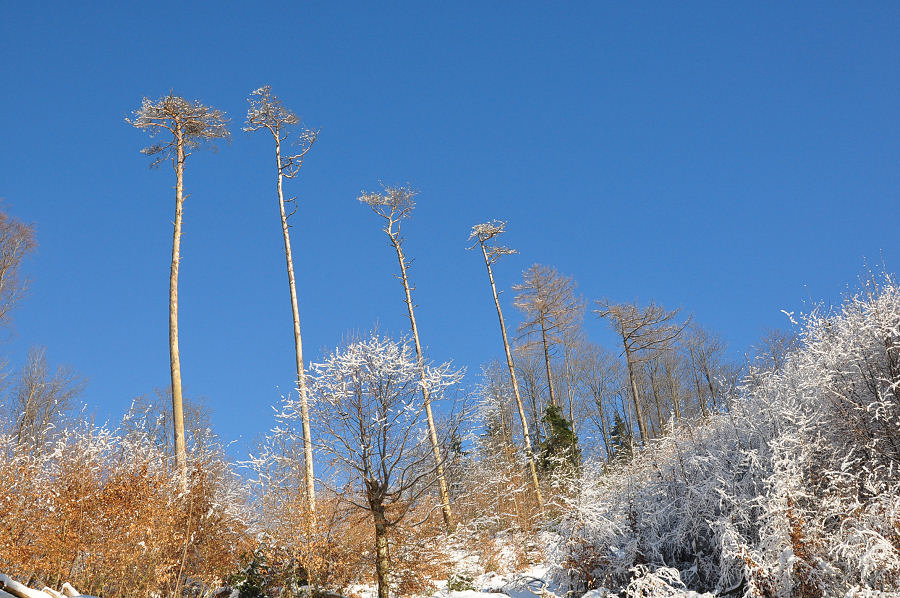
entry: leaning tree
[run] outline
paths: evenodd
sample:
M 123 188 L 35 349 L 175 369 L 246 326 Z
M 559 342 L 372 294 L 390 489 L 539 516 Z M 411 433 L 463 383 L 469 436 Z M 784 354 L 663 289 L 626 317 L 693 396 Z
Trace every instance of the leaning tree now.
M 425 374 L 424 357 L 420 341 L 411 292 L 412 288 L 408 276 L 410 262 L 403 250 L 404 239 L 401 233 L 401 224 L 411 216 L 415 205 L 415 191 L 406 187 L 385 187 L 383 193 L 362 193 L 358 201 L 369 206 L 384 222 L 383 232 L 388 236 L 390 244 L 394 249 L 398 260 L 400 272 L 399 278 L 402 283 L 417 359 L 423 381 L 421 388 L 424 402 L 424 407 L 436 466 L 438 487 L 442 505 L 442 512 L 446 528 L 450 531 L 454 526 L 450 502 L 449 490 L 444 471 L 440 445 L 432 411 L 428 385 L 425 382 Z
M 151 138 L 158 140 L 140 151 L 152 158 L 151 167 L 155 167 L 167 160 L 171 161 L 175 174 L 175 214 L 169 286 L 169 341 L 176 469 L 181 473 L 182 481 L 186 482 L 186 457 L 182 390 L 178 335 L 178 280 L 183 207 L 185 197 L 183 180 L 186 161 L 192 150 L 207 147 L 214 148 L 215 141 L 229 138 L 227 120 L 223 111 L 201 104 L 198 100 L 192 102 L 171 93 L 156 100 L 143 98 L 141 106 L 126 121 L 134 127 L 146 130 Z
M 265 129 L 271 134 L 274 142 L 276 174 L 276 185 L 292 312 L 295 350 L 296 384 L 300 401 L 305 465 L 305 482 L 308 507 L 311 521 L 314 526 L 316 516 L 313 459 L 305 372 L 303 359 L 299 310 L 289 231 L 289 218 L 297 211 L 295 206 L 289 214 L 285 205 L 294 205 L 295 198 L 284 199 L 283 179 L 292 179 L 298 174 L 306 155 L 318 137 L 318 132 L 303 128 L 298 133 L 295 140 L 297 149 L 289 155 L 282 155 L 282 143 L 286 141 L 293 128 L 301 122 L 294 112 L 284 107 L 279 98 L 272 94 L 270 86 L 265 86 L 252 92 L 244 131 L 249 132 Z
M 501 331 L 508 369 L 517 406 L 522 426 L 526 456 L 538 504 L 543 505 L 543 499 L 538 478 L 530 433 L 518 383 L 505 324 L 493 275 L 492 265 L 503 256 L 515 254 L 516 250 L 497 244 L 495 238 L 505 232 L 506 222 L 495 220 L 487 223 L 473 225 L 469 238 L 470 242 L 473 238 L 477 242 L 468 248 L 472 249 L 477 246 L 481 249 L 488 274 Z

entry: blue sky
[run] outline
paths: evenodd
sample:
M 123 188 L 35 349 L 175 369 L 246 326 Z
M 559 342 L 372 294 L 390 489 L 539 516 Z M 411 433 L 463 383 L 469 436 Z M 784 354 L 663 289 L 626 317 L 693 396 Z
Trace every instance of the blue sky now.
M 182 368 L 186 394 L 207 397 L 218 431 L 227 439 L 251 439 L 271 426 L 270 407 L 292 383 L 292 338 L 269 139 L 241 132 L 248 92 L 266 83 L 321 136 L 288 193 L 300 196 L 293 236 L 306 356 L 315 359 L 351 330 L 407 331 L 394 257 L 374 216 L 355 200 L 361 190 L 387 183 L 411 183 L 422 193 L 407 235 L 420 331 L 433 360 L 452 359 L 475 374 L 480 364 L 503 355 L 481 257 L 465 250 L 469 226 L 495 217 L 510 220 L 507 242 L 522 252 L 497 268 L 498 285 L 507 290 L 534 261 L 575 276 L 586 299 L 649 300 L 684 308 L 742 352 L 766 328 L 787 325 L 781 309 L 802 311 L 813 301 L 832 302 L 855 281 L 865 261 L 897 271 L 900 173 L 900 5 L 893 3 L 439 3 L 152 3 L 4 3 L 0 25 L 0 196 L 13 215 L 35 224 L 41 248 L 27 266 L 33 290 L 15 315 L 15 336 L 2 347 L 16 367 L 30 345 L 46 345 L 51 362 L 70 364 L 90 380 L 84 399 L 100 419 L 117 418 L 134 397 L 168 384 L 167 291 L 173 212 L 173 174 L 167 165 L 153 171 L 139 151 L 147 139 L 123 121 L 143 97 L 175 92 L 224 109 L 232 119 L 233 143 L 188 159 L 180 299 Z M 592 339 L 612 343 L 603 323 L 587 318 Z M 516 321 L 509 291 L 503 297 L 511 323 Z

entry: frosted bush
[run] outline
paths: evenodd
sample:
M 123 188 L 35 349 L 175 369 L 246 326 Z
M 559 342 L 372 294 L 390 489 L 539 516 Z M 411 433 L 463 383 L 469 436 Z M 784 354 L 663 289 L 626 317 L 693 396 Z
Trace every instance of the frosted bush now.
M 801 346 L 778 372 L 755 372 L 730 412 L 695 422 L 680 422 L 669 436 L 652 442 L 630 462 L 607 469 L 600 462 L 586 465 L 578 493 L 568 504 L 571 510 L 558 524 L 558 535 L 549 552 L 560 576 L 579 592 L 601 586 L 634 592 L 639 579 L 665 583 L 678 591 L 672 571 L 689 590 L 734 596 L 865 596 L 900 590 L 900 291 L 891 280 L 880 286 L 873 284 L 829 314 L 814 312 L 802 321 Z

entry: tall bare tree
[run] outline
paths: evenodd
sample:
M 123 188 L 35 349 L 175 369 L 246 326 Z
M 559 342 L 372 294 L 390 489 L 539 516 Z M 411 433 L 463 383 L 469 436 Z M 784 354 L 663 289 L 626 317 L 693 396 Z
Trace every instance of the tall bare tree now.
M 155 100 L 143 98 L 141 107 L 126 121 L 134 127 L 146 130 L 152 139 L 160 136 L 161 140 L 143 148 L 141 152 L 152 157 L 151 168 L 171 159 L 175 175 L 175 214 L 169 286 L 169 340 L 176 469 L 180 471 L 184 483 L 187 476 L 180 358 L 178 336 L 178 281 L 184 195 L 184 172 L 186 161 L 192 150 L 208 146 L 214 148 L 215 141 L 229 138 L 227 120 L 223 111 L 171 94 Z
M 607 319 L 621 339 L 631 388 L 634 407 L 642 442 L 646 443 L 650 438 L 646 417 L 643 411 L 637 385 L 637 368 L 640 363 L 666 349 L 677 339 L 688 322 L 679 325 L 675 320 L 680 310 L 668 311 L 652 302 L 645 308 L 641 308 L 636 304 L 615 304 L 606 299 L 597 301 L 598 308 L 594 311 L 599 317 Z
M 514 305 L 524 313 L 526 318 L 519 326 L 519 335 L 528 343 L 540 343 L 543 352 L 550 403 L 556 407 L 561 407 L 555 393 L 551 363 L 551 345 L 561 342 L 570 329 L 576 325 L 584 309 L 583 301 L 575 295 L 575 284 L 572 278 L 561 276 L 554 268 L 538 264 L 534 264 L 523 273 L 523 282 L 512 287 L 518 292 Z
M 313 526 L 316 518 L 313 456 L 305 372 L 302 349 L 299 309 L 290 240 L 288 219 L 297 211 L 295 206 L 289 214 L 286 209 L 286 204 L 294 205 L 296 198 L 284 199 L 283 180 L 293 178 L 298 174 L 306 155 L 318 137 L 318 132 L 302 128 L 296 139 L 297 152 L 290 155 L 282 156 L 282 143 L 288 139 L 291 129 L 299 124 L 300 120 L 295 113 L 284 107 L 279 98 L 273 95 L 269 86 L 265 86 L 252 92 L 244 130 L 250 132 L 265 129 L 272 135 L 275 147 L 276 185 L 292 312 L 295 351 L 296 381 L 301 408 L 305 465 L 305 482 L 308 506 Z
M 358 200 L 369 206 L 384 222 L 384 231 L 396 253 L 400 270 L 399 278 L 403 286 L 409 319 L 418 362 L 422 378 L 422 391 L 424 404 L 436 467 L 438 484 L 445 526 L 451 531 L 454 526 L 449 491 L 444 471 L 440 446 L 432 412 L 428 386 L 425 382 L 425 363 L 416 321 L 411 293 L 412 288 L 408 278 L 409 261 L 403 251 L 404 237 L 400 234 L 403 221 L 410 218 L 415 207 L 416 192 L 406 187 L 385 187 L 382 193 L 362 193 Z
M 513 390 L 522 426 L 526 457 L 530 471 L 536 498 L 539 504 L 543 506 L 543 498 L 538 478 L 530 433 L 524 407 L 520 393 L 513 360 L 505 324 L 493 275 L 492 266 L 503 256 L 517 253 L 516 250 L 497 244 L 494 239 L 505 232 L 506 222 L 496 220 L 473 226 L 468 240 L 477 241 L 469 249 L 477 246 L 481 249 L 489 278 L 500 327 L 503 344 Z

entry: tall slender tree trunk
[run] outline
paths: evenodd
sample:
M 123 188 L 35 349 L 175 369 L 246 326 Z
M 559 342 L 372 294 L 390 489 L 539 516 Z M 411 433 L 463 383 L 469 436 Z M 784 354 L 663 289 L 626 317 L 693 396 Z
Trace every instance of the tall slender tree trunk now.
M 554 388 L 553 379 L 549 355 L 549 344 L 546 331 L 544 315 L 543 312 L 540 317 L 542 342 L 545 364 L 546 374 L 548 386 L 550 402 L 552 406 L 558 408 L 560 407 L 557 403 Z
M 566 381 L 566 391 L 569 408 L 569 420 L 574 434 L 573 438 L 577 438 L 577 433 L 576 424 L 574 416 L 574 398 L 575 392 L 574 388 L 575 384 L 575 375 L 572 370 L 572 350 L 569 342 L 564 342 L 564 353 L 563 358 Z
M 606 450 L 607 461 L 608 463 L 611 454 L 610 450 L 609 435 L 608 426 L 604 412 L 601 406 L 600 412 L 601 428 L 601 432 L 605 450 Z
M 711 396 L 713 407 L 717 412 L 719 409 L 719 404 L 717 398 L 717 394 L 715 391 L 709 366 L 708 362 L 704 361 L 703 371 Z
M 540 415 L 543 410 L 540 398 L 537 393 L 537 390 L 534 384 L 529 384 L 529 389 L 528 396 L 531 403 L 533 422 L 533 431 L 535 435 L 535 443 L 540 444 L 542 438 L 546 436 L 546 431 L 544 428 Z
M 396 251 L 401 272 L 401 278 L 404 288 L 406 304 L 415 346 L 418 366 L 423 384 L 422 389 L 425 410 L 436 467 L 444 523 L 448 531 L 453 531 L 454 524 L 450 502 L 449 491 L 445 476 L 441 452 L 431 406 L 430 395 L 426 381 L 426 373 L 423 353 L 421 347 L 407 273 L 407 264 L 403 253 L 398 235 L 390 235 L 391 241 Z
M 698 367 L 695 353 L 693 347 L 690 350 L 692 377 L 693 376 L 697 392 L 698 400 L 703 418 L 708 417 L 708 412 L 706 402 L 702 394 L 702 388 L 697 369 Z
M 174 166 L 176 177 L 176 199 L 172 256 L 169 286 L 169 338 L 174 437 L 175 461 L 183 489 L 187 484 L 187 472 L 181 374 L 178 335 L 178 281 L 184 195 L 183 190 L 183 179 L 185 160 L 184 134 L 181 118 L 175 117 L 176 155 Z
M 649 440 L 649 436 L 646 423 L 640 403 L 637 387 L 632 354 L 626 343 L 625 348 L 626 361 L 631 389 L 635 413 L 641 437 L 642 443 L 646 444 Z
M 681 420 L 681 414 L 680 403 L 676 387 L 676 382 L 672 368 L 670 366 L 666 366 L 666 372 L 669 382 L 674 410 L 675 420 Z
M 315 529 L 316 523 L 316 506 L 313 459 L 306 379 L 303 359 L 299 311 L 288 224 L 283 193 L 283 167 L 281 158 L 280 145 L 281 140 L 278 134 L 273 132 L 276 146 L 277 188 L 287 271 L 291 301 L 295 347 L 297 386 L 301 407 L 305 469 L 305 482 L 311 529 Z
M 524 408 L 519 389 L 507 334 L 490 262 L 483 241 L 481 247 L 488 273 L 500 325 L 507 363 L 515 397 L 523 429 L 523 434 L 527 460 L 537 501 L 543 510 L 543 498 L 538 479 L 530 435 Z
M 659 429 L 664 430 L 664 426 L 665 420 L 662 413 L 661 400 L 658 381 L 652 370 L 647 372 L 648 373 L 657 413 Z

